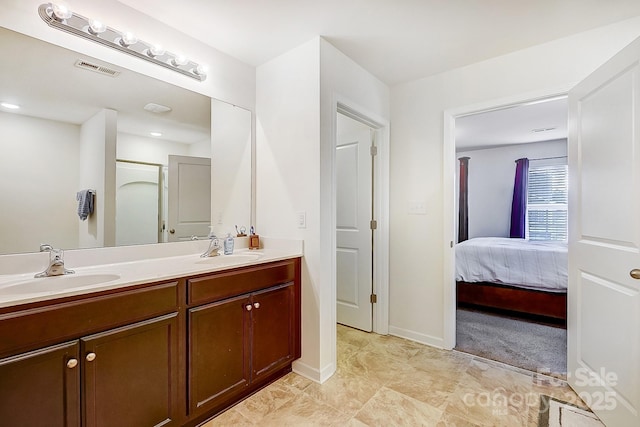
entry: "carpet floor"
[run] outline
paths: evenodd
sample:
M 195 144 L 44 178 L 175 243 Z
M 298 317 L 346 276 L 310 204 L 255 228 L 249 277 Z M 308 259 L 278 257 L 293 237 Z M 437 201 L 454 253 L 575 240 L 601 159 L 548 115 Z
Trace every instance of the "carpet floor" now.
M 515 319 L 498 315 L 461 309 L 457 309 L 457 333 L 456 350 L 461 351 L 535 372 L 545 373 L 562 378 L 566 377 L 567 365 L 566 357 L 567 347 L 566 329 L 535 323 L 530 321 Z

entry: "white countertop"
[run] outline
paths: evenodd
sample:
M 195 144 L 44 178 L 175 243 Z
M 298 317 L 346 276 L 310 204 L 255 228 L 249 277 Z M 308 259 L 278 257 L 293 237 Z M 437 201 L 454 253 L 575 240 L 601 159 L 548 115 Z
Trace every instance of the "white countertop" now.
M 206 273 L 294 258 L 302 256 L 302 245 L 275 245 L 258 250 L 238 249 L 231 255 L 220 255 L 215 257 L 201 258 L 200 252 L 183 255 L 160 257 L 77 267 L 67 261 L 66 268 L 74 270 L 75 274 L 34 279 L 34 272 L 14 274 L 0 274 L 0 307 L 5 307 L 69 296 L 84 294 L 100 291 L 109 290 L 140 284 L 174 279 Z

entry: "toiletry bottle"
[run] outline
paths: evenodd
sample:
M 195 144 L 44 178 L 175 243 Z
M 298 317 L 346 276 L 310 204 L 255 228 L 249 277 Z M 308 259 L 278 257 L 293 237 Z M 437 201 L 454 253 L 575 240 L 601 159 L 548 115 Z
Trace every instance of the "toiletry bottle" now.
M 225 255 L 229 255 L 233 253 L 234 245 L 234 240 L 230 233 L 228 233 L 228 234 L 224 241 L 224 253 Z

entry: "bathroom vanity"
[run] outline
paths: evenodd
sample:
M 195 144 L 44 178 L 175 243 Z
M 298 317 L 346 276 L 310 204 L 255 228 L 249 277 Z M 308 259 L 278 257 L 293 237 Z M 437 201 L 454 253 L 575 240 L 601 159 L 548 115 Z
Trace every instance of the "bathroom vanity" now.
M 290 371 L 292 362 L 300 356 L 300 310 L 301 258 L 279 256 L 230 266 L 201 264 L 193 269 L 185 268 L 185 257 L 173 263 L 182 267 L 173 270 L 173 277 L 144 281 L 139 277 L 132 283 L 127 283 L 125 277 L 114 286 L 60 297 L 35 298 L 31 301 L 0 307 L 0 421 L 8 426 L 190 426 L 199 424 Z M 159 260 L 169 267 L 170 262 Z

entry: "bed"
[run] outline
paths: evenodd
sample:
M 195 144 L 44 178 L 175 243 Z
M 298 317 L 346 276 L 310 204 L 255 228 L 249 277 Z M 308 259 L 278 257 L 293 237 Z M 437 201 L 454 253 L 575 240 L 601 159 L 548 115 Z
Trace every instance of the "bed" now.
M 567 243 L 559 241 L 533 241 L 511 238 L 484 237 L 467 240 L 456 245 L 456 266 L 457 300 L 459 305 L 504 310 L 511 312 L 566 321 L 566 294 L 568 277 L 567 268 Z

